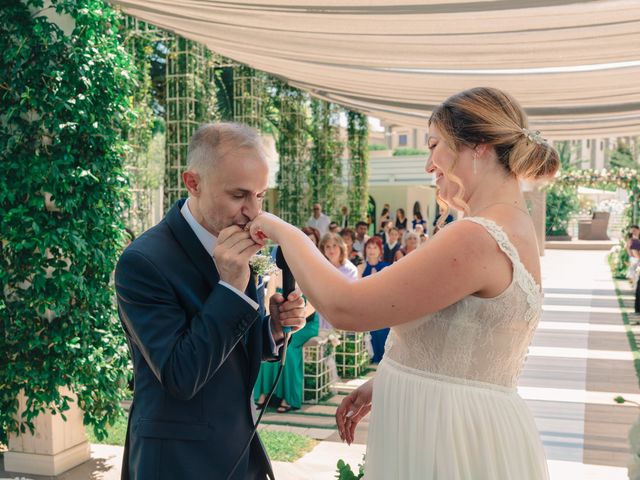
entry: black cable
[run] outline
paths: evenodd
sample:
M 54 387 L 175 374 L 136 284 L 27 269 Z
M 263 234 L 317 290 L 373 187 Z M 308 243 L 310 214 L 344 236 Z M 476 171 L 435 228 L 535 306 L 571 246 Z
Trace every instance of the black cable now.
M 280 378 L 283 371 L 284 363 L 281 362 L 272 388 L 266 398 L 260 413 L 253 429 L 244 448 L 235 463 L 232 470 L 227 477 L 227 480 L 230 480 L 235 472 L 251 444 L 261 420 L 274 393 Z M 282 348 L 284 349 L 283 354 L 285 354 L 288 342 L 285 339 L 285 343 Z
M 254 437 L 260 422 L 268 406 L 277 386 L 285 365 L 288 346 L 291 334 L 291 327 L 284 327 L 284 343 L 281 350 L 280 366 L 272 388 L 265 400 L 262 410 L 260 414 L 245 446 L 235 463 L 233 468 L 227 477 L 227 480 L 230 480 L 238 467 L 242 459 L 246 453 Z M 283 296 L 286 300 L 289 295 L 295 288 L 295 280 L 291 271 L 285 259 L 281 248 L 279 246 L 276 252 L 276 265 L 282 270 L 282 290 Z

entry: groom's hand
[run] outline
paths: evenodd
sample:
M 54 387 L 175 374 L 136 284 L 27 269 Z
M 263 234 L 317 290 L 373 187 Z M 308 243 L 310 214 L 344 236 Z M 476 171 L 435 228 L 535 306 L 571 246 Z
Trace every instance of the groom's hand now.
M 234 225 L 222 230 L 219 235 L 217 244 L 214 250 L 213 254 L 220 277 L 220 280 L 226 282 L 240 291 L 244 291 L 248 284 L 250 276 L 250 271 L 249 262 L 252 256 L 256 254 L 263 246 L 255 243 L 251 238 L 249 233 L 238 226 Z
M 306 323 L 305 314 L 305 303 L 300 290 L 296 288 L 293 292 L 290 293 L 286 301 L 282 295 L 277 293 L 272 296 L 269 301 L 269 307 L 271 318 L 271 328 L 273 337 L 276 342 L 280 341 L 284 337 L 283 326 L 291 327 L 292 332 L 298 331 L 304 327 Z

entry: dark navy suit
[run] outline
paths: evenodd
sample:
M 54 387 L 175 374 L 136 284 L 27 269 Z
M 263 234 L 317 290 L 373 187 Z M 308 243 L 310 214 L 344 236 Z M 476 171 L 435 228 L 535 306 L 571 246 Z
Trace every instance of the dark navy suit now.
M 128 247 L 119 260 L 115 276 L 119 313 L 127 338 L 133 361 L 135 384 L 134 399 L 130 413 L 123 467 L 123 480 L 196 480 L 225 479 L 248 439 L 254 423 L 251 402 L 251 393 L 262 359 L 275 360 L 262 291 L 251 279 L 245 293 L 261 305 L 258 312 L 236 293 L 218 283 L 219 276 L 212 258 L 180 212 L 185 200 L 180 200 L 160 223 L 146 232 Z M 257 435 L 232 479 L 262 479 L 274 476 L 265 451 Z

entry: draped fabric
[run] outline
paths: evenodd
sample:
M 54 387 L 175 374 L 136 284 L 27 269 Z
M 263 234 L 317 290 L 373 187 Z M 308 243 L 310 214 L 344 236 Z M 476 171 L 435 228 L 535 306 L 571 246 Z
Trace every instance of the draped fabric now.
M 311 94 L 399 125 L 423 127 L 432 108 L 453 93 L 474 86 L 494 86 L 511 92 L 527 110 L 532 127 L 543 131 L 547 138 L 566 139 L 640 134 L 640 0 L 442 0 L 432 1 L 402 0 L 327 0 L 312 2 L 296 0 L 253 0 L 249 2 L 202 0 L 110 0 L 128 14 L 207 45 L 212 51 L 282 78 Z

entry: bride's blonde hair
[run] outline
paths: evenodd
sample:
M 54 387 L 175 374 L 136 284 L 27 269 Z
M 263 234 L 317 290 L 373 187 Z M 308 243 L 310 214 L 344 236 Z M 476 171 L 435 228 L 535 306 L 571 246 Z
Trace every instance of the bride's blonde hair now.
M 429 126 L 436 126 L 441 133 L 444 141 L 451 150 L 458 152 L 462 146 L 473 147 L 479 144 L 487 144 L 494 148 L 499 162 L 508 173 L 520 179 L 536 179 L 553 177 L 560 165 L 560 159 L 556 150 L 536 132 L 529 130 L 528 119 L 523 109 L 512 96 L 496 88 L 478 87 L 461 92 L 450 97 L 433 111 L 429 120 Z M 449 180 L 459 187 L 451 201 L 451 205 L 468 213 L 468 206 L 464 200 L 465 189 L 459 177 L 452 173 L 458 161 L 457 153 L 451 166 L 445 174 Z M 443 225 L 451 206 L 438 194 L 438 203 L 443 211 L 439 221 L 439 227 Z

